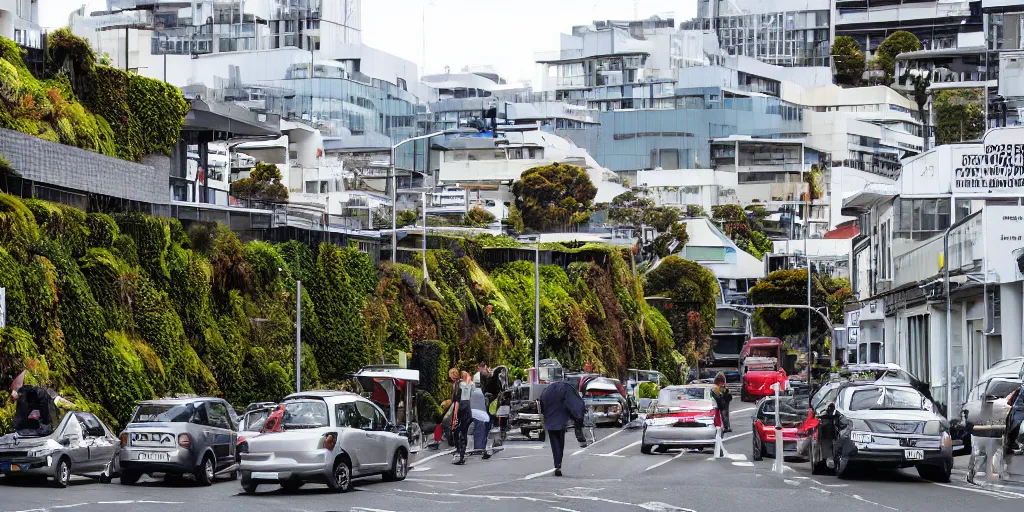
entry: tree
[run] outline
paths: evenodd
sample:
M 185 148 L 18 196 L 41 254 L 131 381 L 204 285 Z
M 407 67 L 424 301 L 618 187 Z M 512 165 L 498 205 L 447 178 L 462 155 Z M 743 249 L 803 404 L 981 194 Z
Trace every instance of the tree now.
M 248 178 L 237 180 L 231 183 L 230 188 L 231 195 L 238 199 L 263 201 L 272 203 L 287 201 L 289 196 L 287 188 L 281 183 L 282 175 L 276 165 L 260 162 L 251 170 Z
M 716 278 L 711 272 L 697 263 L 674 256 L 669 256 L 663 260 L 659 266 L 647 276 L 647 283 L 644 289 L 650 294 L 667 298 L 663 311 L 672 328 L 675 347 L 684 356 L 691 367 L 701 360 L 706 358 L 710 348 L 711 332 L 714 326 L 719 288 Z
M 837 36 L 830 51 L 835 63 L 837 84 L 854 87 L 860 83 L 865 67 L 865 57 L 859 44 L 851 36 Z
M 644 212 L 648 209 L 654 206 L 654 201 L 642 196 L 643 190 L 639 188 L 634 188 L 617 196 L 613 199 L 608 208 L 608 216 L 609 220 L 620 225 L 639 226 L 644 222 Z
M 538 232 L 549 231 L 566 231 L 572 226 L 581 224 L 588 221 L 597 191 L 586 172 L 581 168 L 566 164 L 555 163 L 545 166 L 535 167 L 523 172 L 520 179 L 513 184 L 512 191 L 515 196 L 515 203 L 522 216 L 524 227 Z
M 486 226 L 495 222 L 496 218 L 491 212 L 479 206 L 475 206 L 465 215 L 464 223 L 468 226 L 478 227 L 479 226 Z
M 985 129 L 983 104 L 985 99 L 982 91 L 974 89 L 955 89 L 939 91 L 935 96 L 934 104 L 936 141 L 937 145 L 980 139 L 984 135 Z
M 920 51 L 923 47 L 918 37 L 911 33 L 906 31 L 895 31 L 878 46 L 874 63 L 885 73 L 885 85 L 891 85 L 895 77 L 895 60 L 896 56 L 902 53 L 914 51 Z
M 403 210 L 398 213 L 396 221 L 397 227 L 415 226 L 419 220 L 419 216 L 415 210 Z
M 725 205 L 716 205 L 712 207 L 712 219 L 721 222 L 747 222 L 747 214 L 741 206 L 734 204 L 727 204 Z
M 687 218 L 692 218 L 707 217 L 708 215 L 701 205 L 691 205 L 686 205 L 686 210 L 685 214 Z
M 799 270 L 782 270 L 773 272 L 749 290 L 749 296 L 753 304 L 805 305 L 807 301 L 807 269 Z M 834 324 L 843 320 L 843 304 L 853 296 L 848 278 L 837 279 L 825 274 L 812 274 L 812 283 L 811 306 L 817 309 L 827 305 L 830 319 Z M 806 331 L 808 310 L 802 308 L 794 309 L 765 308 L 757 311 L 765 326 L 771 330 L 770 334 L 781 338 L 789 336 L 805 335 Z M 827 331 L 830 327 L 816 314 L 812 313 L 812 328 L 818 332 Z
M 764 255 L 771 253 L 774 249 L 774 243 L 762 233 L 758 231 L 751 231 L 749 243 L 745 249 L 759 260 L 763 259 Z

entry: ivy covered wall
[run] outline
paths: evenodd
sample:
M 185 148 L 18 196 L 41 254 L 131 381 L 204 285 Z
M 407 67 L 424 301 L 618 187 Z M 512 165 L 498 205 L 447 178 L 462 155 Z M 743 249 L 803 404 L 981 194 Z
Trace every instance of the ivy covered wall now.
M 0 194 L 0 285 L 7 288 L 8 326 L 0 331 L 0 372 L 8 375 L 28 369 L 29 383 L 52 384 L 62 395 L 95 412 L 116 427 L 126 422 L 137 400 L 184 392 L 219 395 L 240 406 L 254 401 L 280 399 L 294 388 L 295 312 L 297 281 L 302 280 L 303 388 L 338 386 L 363 364 L 397 362 L 399 352 L 412 354 L 411 365 L 423 372 L 422 406 L 431 410 L 447 394 L 446 371 L 452 365 L 471 370 L 479 360 L 511 366 L 515 372 L 532 365 L 534 319 L 533 264 L 516 261 L 485 270 L 480 264 L 484 243 L 446 238 L 442 249 L 427 252 L 428 281 L 422 278 L 422 261 L 375 267 L 368 256 L 355 250 L 324 244 L 313 249 L 299 242 L 242 244 L 226 227 L 197 223 L 185 228 L 178 221 L 133 214 L 84 213 L 68 206 Z M 668 321 L 646 303 L 642 284 L 619 249 L 594 245 L 574 250 L 552 245 L 544 250 L 564 251 L 574 263 L 541 267 L 542 357 L 557 357 L 568 368 L 582 368 L 585 361 L 612 375 L 621 374 L 628 368 L 656 368 L 673 375 L 679 358 Z M 13 403 L 0 410 L 0 430 L 10 426 Z

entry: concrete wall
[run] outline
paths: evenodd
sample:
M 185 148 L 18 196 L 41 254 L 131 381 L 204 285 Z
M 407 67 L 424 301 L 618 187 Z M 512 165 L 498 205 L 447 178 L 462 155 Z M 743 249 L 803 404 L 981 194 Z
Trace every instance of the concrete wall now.
M 160 204 L 169 202 L 169 179 L 167 170 L 160 171 L 149 165 L 144 165 L 101 155 L 93 152 L 48 141 L 10 130 L 0 129 L 0 153 L 23 178 L 67 188 L 134 200 Z

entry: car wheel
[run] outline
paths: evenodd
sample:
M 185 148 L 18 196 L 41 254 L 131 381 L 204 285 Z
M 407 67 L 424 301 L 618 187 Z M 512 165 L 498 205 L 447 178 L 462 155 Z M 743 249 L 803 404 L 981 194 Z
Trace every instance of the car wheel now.
M 938 465 L 927 465 L 923 464 L 917 466 L 917 470 L 920 476 L 925 479 L 930 481 L 942 483 L 949 483 L 951 475 L 951 464 L 945 461 Z
M 819 452 L 820 450 L 817 445 L 817 443 L 812 440 L 810 452 L 811 471 L 812 475 L 822 475 L 827 473 L 828 469 L 826 464 Z
M 69 486 L 71 475 L 71 462 L 66 458 L 61 458 L 58 463 L 54 475 L 54 486 L 58 488 L 65 488 Z
M 834 464 L 836 476 L 841 479 L 846 479 L 849 475 L 849 460 L 840 453 L 836 453 L 834 457 Z
M 298 490 L 304 486 L 304 482 L 300 481 L 288 480 L 280 482 L 281 488 L 289 492 L 294 492 Z
M 407 472 L 408 464 L 407 457 L 402 449 L 400 449 L 395 452 L 391 469 L 387 471 L 383 474 L 383 480 L 390 482 L 401 481 L 405 479 Z
M 645 455 L 649 455 L 652 451 L 653 445 L 650 445 L 645 442 L 645 436 L 643 436 L 641 440 L 641 453 Z
M 752 445 L 752 459 L 755 461 L 763 461 L 763 456 L 760 444 L 760 440 L 758 436 L 754 434 Z
M 122 469 L 121 473 L 119 478 L 122 485 L 134 485 L 138 482 L 142 475 L 140 472 L 133 471 Z
M 196 482 L 203 486 L 211 486 L 215 477 L 215 469 L 213 459 L 209 455 L 205 456 L 199 469 L 194 474 Z
M 532 431 L 529 429 L 525 428 L 521 428 L 520 431 L 521 435 L 527 438 L 529 438 Z
M 250 474 L 247 472 L 241 475 L 241 484 L 243 491 L 247 494 L 255 494 L 258 488 L 258 483 L 252 480 Z
M 546 437 L 546 432 L 543 428 L 538 431 L 538 441 L 543 442 L 545 441 Z
M 349 462 L 343 458 L 339 458 L 334 465 L 331 476 L 328 480 L 328 487 L 333 490 L 339 492 L 347 492 L 351 486 L 351 467 Z

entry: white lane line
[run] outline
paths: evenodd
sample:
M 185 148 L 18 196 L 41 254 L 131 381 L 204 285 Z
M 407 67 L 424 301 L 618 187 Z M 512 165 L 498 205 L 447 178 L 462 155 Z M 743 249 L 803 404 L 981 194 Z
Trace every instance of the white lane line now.
M 755 466 L 753 462 L 743 461 L 735 461 L 737 462 L 732 462 L 732 465 L 736 466 L 745 467 L 751 467 Z
M 503 457 L 499 460 L 511 460 L 529 458 L 537 457 L 541 457 L 543 455 L 522 455 L 520 456 L 507 457 Z
M 554 507 L 554 506 L 549 508 L 560 511 L 565 512 L 580 512 L 575 510 L 567 508 L 559 507 Z
M 723 442 L 727 442 L 732 440 L 735 439 L 749 435 L 750 435 L 754 432 L 751 431 L 747 431 L 749 432 L 745 432 L 728 437 L 723 439 Z
M 148 504 L 184 504 L 184 502 L 161 501 L 143 500 L 138 500 L 133 503 Z
M 852 494 L 852 498 L 875 506 L 880 507 L 891 510 L 898 511 L 898 509 L 891 507 L 867 500 L 856 494 Z
M 452 481 L 438 480 L 428 479 L 410 478 L 406 477 L 404 481 L 418 482 L 429 483 L 433 483 L 456 484 L 461 482 Z
M 521 480 L 531 480 L 538 477 L 543 476 L 550 474 L 554 472 L 554 468 L 541 472 L 528 475 L 522 478 Z
M 591 447 L 596 445 L 601 442 L 611 438 L 625 431 L 626 430 L 619 430 L 601 439 L 597 440 L 593 443 L 572 453 L 573 456 L 577 455 L 585 451 Z
M 55 509 L 61 509 L 72 508 L 81 506 L 88 505 L 88 503 L 78 503 L 76 504 L 62 505 L 58 505 L 50 507 L 50 508 Z
M 960 490 L 978 493 L 999 499 L 1021 499 L 1024 495 L 1017 493 L 1012 493 L 1008 491 L 1001 491 L 981 489 L 977 489 L 969 487 L 963 487 L 951 484 L 935 482 L 930 482 L 935 485 Z
M 673 457 L 663 460 L 645 469 L 644 472 L 655 469 L 676 459 L 680 457 L 687 452 L 683 451 Z
M 636 446 L 641 444 L 641 439 L 612 452 L 604 454 L 596 454 L 602 456 L 617 456 L 617 454 L 628 449 Z
M 757 408 L 755 407 L 750 407 L 748 408 L 741 409 L 734 411 L 730 411 L 730 415 L 735 414 L 752 411 Z
M 131 504 L 136 502 L 133 500 L 120 500 L 118 501 L 100 501 L 96 503 L 98 504 Z
M 427 457 L 421 460 L 416 460 L 415 465 L 423 464 L 428 461 L 441 456 L 450 454 L 455 452 L 455 449 L 448 449 L 450 450 L 440 452 L 436 454 Z

